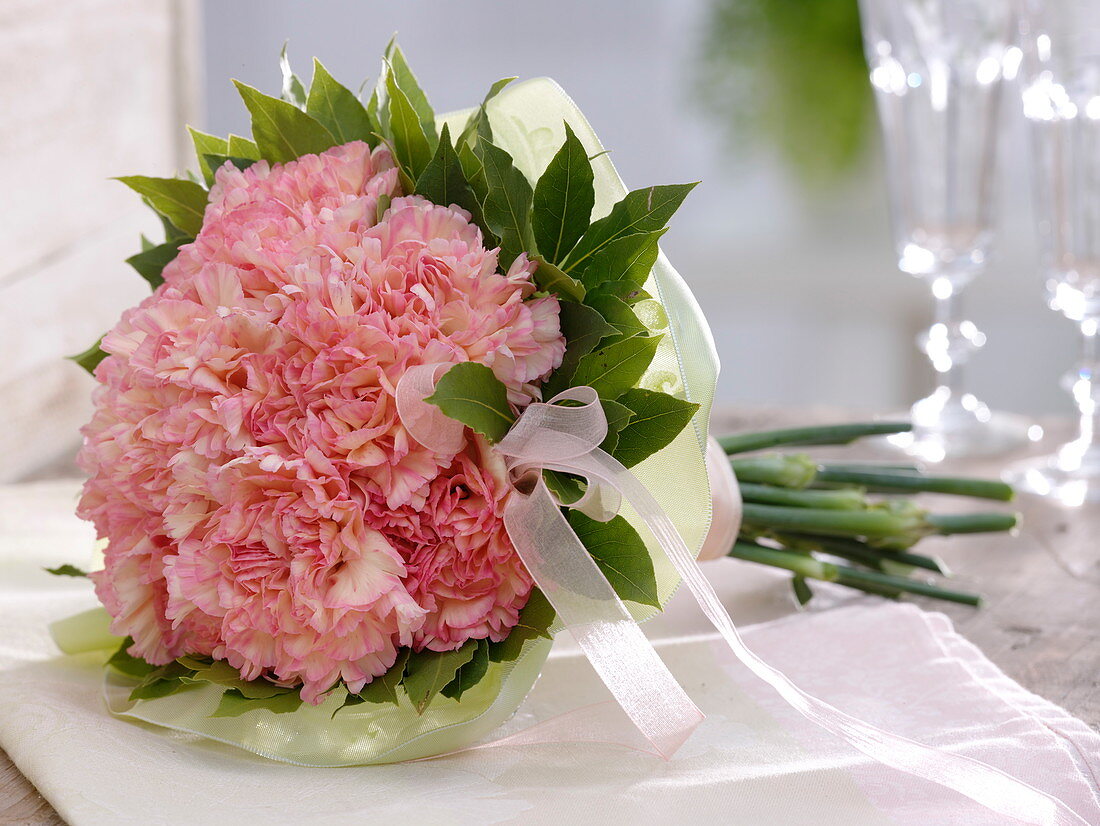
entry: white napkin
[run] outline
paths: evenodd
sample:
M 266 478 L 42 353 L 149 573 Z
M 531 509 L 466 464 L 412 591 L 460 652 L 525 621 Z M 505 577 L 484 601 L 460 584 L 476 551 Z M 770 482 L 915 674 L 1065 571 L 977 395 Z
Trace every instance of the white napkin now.
M 60 658 L 47 633 L 47 623 L 94 605 L 89 583 L 44 575 L 42 566 L 87 562 L 92 532 L 71 515 L 78 486 L 67 482 L 0 489 L 0 745 L 72 826 L 147 824 L 345 824 L 359 821 L 417 824 L 681 823 L 688 815 L 693 824 L 856 826 L 875 824 L 994 826 L 1004 820 L 959 795 L 876 764 L 807 723 L 740 666 L 687 599 L 675 598 L 667 613 L 645 627 L 668 665 L 709 718 L 671 762 L 616 746 L 581 742 L 498 747 L 418 763 L 346 769 L 308 769 L 273 763 L 219 744 L 201 742 L 109 717 L 100 698 L 101 670 L 83 658 Z M 1100 824 L 1100 737 L 1078 719 L 1016 685 L 952 630 L 947 618 L 908 605 L 833 596 L 833 608 L 776 619 L 790 612 L 783 575 L 728 559 L 706 567 L 737 622 L 774 620 L 743 629 L 747 644 L 805 688 L 842 709 L 897 733 L 979 758 L 1063 800 L 1088 822 Z M 599 714 L 618 715 L 586 661 L 563 639 L 531 695 L 508 727 L 509 732 L 595 703 Z

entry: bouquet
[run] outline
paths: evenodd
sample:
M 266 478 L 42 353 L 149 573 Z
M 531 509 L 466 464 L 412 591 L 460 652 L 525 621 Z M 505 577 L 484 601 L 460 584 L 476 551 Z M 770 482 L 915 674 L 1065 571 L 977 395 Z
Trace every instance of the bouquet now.
M 666 507 L 676 533 L 697 550 L 710 520 L 703 449 L 716 365 L 710 335 L 689 292 L 660 254 L 658 240 L 693 183 L 626 192 L 586 121 L 552 81 L 496 82 L 477 108 L 437 118 L 396 43 L 389 45 L 380 79 L 365 105 L 316 61 L 308 91 L 284 61 L 282 99 L 236 84 L 252 118 L 252 137 L 219 138 L 192 130 L 201 178 L 121 177 L 161 217 L 166 237 L 127 260 L 154 290 L 78 360 L 99 382 L 79 461 L 89 477 L 78 509 L 106 542 L 102 570 L 89 574 L 121 645 L 110 661 L 111 708 L 118 713 L 244 745 L 257 753 L 317 765 L 378 762 L 435 754 L 476 739 L 510 715 L 531 686 L 562 621 L 531 572 L 540 550 L 528 523 L 515 527 L 522 506 L 537 500 L 611 588 L 639 620 L 658 610 L 674 589 L 677 576 L 642 519 L 611 500 L 619 495 L 569 456 L 598 450 Z M 536 418 L 569 417 L 564 432 L 534 426 Z
M 661 753 L 669 756 L 702 718 L 636 627 L 662 607 L 682 579 L 739 657 L 809 716 L 850 738 L 852 731 L 884 735 L 803 694 L 742 646 L 732 622 L 694 561 L 702 547 L 793 570 L 799 599 L 809 599 L 806 578 L 829 579 L 881 594 L 950 592 L 911 579 L 913 570 L 937 566 L 908 548 L 925 534 L 1011 528 L 1012 516 L 934 517 L 905 502 L 868 502 L 866 490 L 934 490 L 1007 498 L 999 484 L 929 478 L 913 470 L 819 466 L 802 456 L 742 456 L 774 445 L 834 442 L 905 427 L 893 424 L 745 435 L 708 442 L 707 424 L 718 365 L 713 343 L 695 299 L 660 251 L 659 240 L 693 183 L 626 191 L 590 126 L 552 81 L 497 82 L 474 109 L 437 117 L 396 43 L 390 43 L 378 83 L 365 104 L 315 60 L 308 91 L 283 58 L 283 97 L 236 84 L 252 118 L 252 138 L 192 133 L 201 177 L 121 177 L 160 216 L 166 236 L 128 259 L 153 292 L 77 360 L 99 383 L 79 462 L 89 475 L 78 509 L 105 542 L 102 569 L 89 574 L 104 610 L 57 623 L 54 634 L 66 651 L 95 647 L 104 634 L 119 647 L 108 662 L 106 696 L 112 713 L 234 744 L 274 759 L 315 766 L 381 763 L 436 755 L 477 742 L 513 713 L 539 674 L 555 633 L 568 626 L 614 695 Z M 869 754 L 914 772 L 919 762 L 863 743 Z

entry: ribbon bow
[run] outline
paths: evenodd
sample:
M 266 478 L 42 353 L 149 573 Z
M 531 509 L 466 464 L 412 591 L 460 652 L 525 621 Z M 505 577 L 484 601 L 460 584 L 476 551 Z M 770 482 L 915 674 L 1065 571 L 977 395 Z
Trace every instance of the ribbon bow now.
M 557 470 L 585 477 L 589 486 L 583 499 L 570 505 L 609 519 L 623 497 L 645 523 L 706 615 L 740 661 L 805 716 L 879 762 L 959 792 L 997 812 L 1028 823 L 1068 826 L 1086 823 L 1060 801 L 994 767 L 968 757 L 941 751 L 867 724 L 806 693 L 745 646 L 733 622 L 675 526 L 639 479 L 599 446 L 607 435 L 607 421 L 595 389 L 575 386 L 548 401 L 530 404 L 495 448 L 505 459 L 515 490 L 504 510 L 505 527 L 522 561 L 614 697 L 640 731 L 662 756 L 669 759 L 705 717 L 670 673 L 572 529 L 543 479 L 541 470 Z M 463 446 L 464 426 L 424 400 L 433 392 L 436 381 L 452 364 L 413 366 L 397 385 L 397 410 L 410 435 L 424 445 L 442 452 L 457 452 Z

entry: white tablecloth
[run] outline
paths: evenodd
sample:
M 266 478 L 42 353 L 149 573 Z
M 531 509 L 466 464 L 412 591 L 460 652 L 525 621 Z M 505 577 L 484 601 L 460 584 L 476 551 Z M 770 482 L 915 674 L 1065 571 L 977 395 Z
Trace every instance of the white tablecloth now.
M 661 823 L 846 826 L 878 824 L 992 826 L 1004 820 L 947 790 L 874 764 L 796 715 L 736 662 L 681 593 L 665 615 L 645 626 L 664 659 L 709 718 L 670 762 L 620 746 L 590 743 L 551 743 L 483 749 L 420 763 L 346 769 L 307 769 L 269 762 L 218 744 L 192 741 L 108 716 L 100 699 L 101 670 L 85 658 L 61 658 L 47 635 L 47 623 L 95 604 L 88 582 L 46 576 L 42 566 L 88 560 L 93 535 L 71 515 L 77 488 L 73 482 L 0 488 L 0 745 L 73 826 L 143 824 L 345 824 L 359 822 L 417 824 L 638 824 Z M 1015 685 L 954 631 L 945 617 L 905 605 L 824 593 L 823 608 L 792 616 L 783 575 L 725 559 L 706 567 L 736 621 L 761 623 L 743 629 L 748 644 L 802 686 L 842 709 L 889 730 L 982 759 L 1067 802 L 1086 822 L 1100 824 L 1100 736 L 1069 714 Z M 509 730 L 513 731 L 589 705 L 610 725 L 618 714 L 585 660 L 563 639 Z

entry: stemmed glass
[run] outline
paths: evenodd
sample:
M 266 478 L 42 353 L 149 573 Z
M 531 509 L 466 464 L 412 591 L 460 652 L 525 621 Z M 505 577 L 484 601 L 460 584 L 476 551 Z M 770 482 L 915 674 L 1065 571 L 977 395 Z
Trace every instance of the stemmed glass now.
M 990 411 L 986 405 L 962 389 L 961 367 L 985 342 L 985 336 L 960 313 L 959 294 L 985 267 L 993 238 L 991 215 L 1000 101 L 1004 76 L 1013 72 L 1020 52 L 1013 48 L 1017 17 L 1011 0 L 860 0 L 864 42 L 884 138 L 891 206 L 891 216 L 899 269 L 927 282 L 935 299 L 934 323 L 917 341 L 935 369 L 936 389 L 911 407 L 913 432 L 891 440 L 912 455 L 927 461 L 1000 453 L 1026 441 L 1027 423 L 1019 417 Z
M 1049 305 L 1079 325 L 1083 341 L 1082 360 L 1062 379 L 1079 409 L 1079 435 L 1052 455 L 1013 466 L 1008 473 L 1015 485 L 1071 505 L 1100 500 L 1100 448 L 1094 439 L 1098 424 L 1100 356 L 1096 336 L 1100 323 L 1100 4 L 1093 0 L 1025 0 L 1021 21 L 1023 60 L 1020 74 L 1024 114 L 1029 124 L 1035 205 L 1043 276 Z

